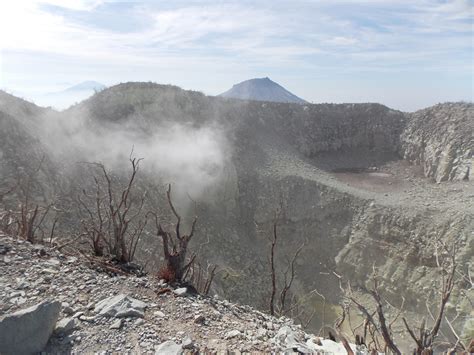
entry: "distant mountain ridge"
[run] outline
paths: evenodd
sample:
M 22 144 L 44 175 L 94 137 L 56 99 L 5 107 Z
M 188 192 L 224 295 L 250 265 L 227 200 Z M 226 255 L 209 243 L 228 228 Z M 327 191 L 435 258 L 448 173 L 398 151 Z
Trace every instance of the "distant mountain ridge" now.
M 76 103 L 78 103 L 90 97 L 95 93 L 100 91 L 106 88 L 107 86 L 99 82 L 90 80 L 91 81 L 85 81 L 64 89 L 60 91 L 47 93 L 36 98 L 34 101 L 43 106 L 50 106 L 56 109 L 62 110 L 67 108 Z
M 264 78 L 257 78 L 244 81 L 235 85 L 229 90 L 219 95 L 221 97 L 260 101 L 280 102 L 291 103 L 306 103 L 306 101 L 293 94 L 277 83 L 266 77 Z
M 107 87 L 103 84 L 96 81 L 85 81 L 80 83 L 63 90 L 63 92 L 80 91 L 101 90 Z

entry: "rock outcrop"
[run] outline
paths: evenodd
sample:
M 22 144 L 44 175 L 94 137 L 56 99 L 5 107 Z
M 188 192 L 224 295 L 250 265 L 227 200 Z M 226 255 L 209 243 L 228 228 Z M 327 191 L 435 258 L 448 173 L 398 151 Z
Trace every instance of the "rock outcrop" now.
M 0 353 L 3 355 L 27 355 L 42 351 L 46 345 L 55 327 L 60 311 L 60 302 L 54 301 L 44 301 L 36 305 L 15 312 L 4 316 L 0 319 Z
M 412 113 L 406 127 L 401 137 L 401 148 L 404 158 L 423 167 L 424 175 L 433 179 L 437 182 L 472 179 L 472 172 L 474 168 L 474 105 L 470 103 L 447 103 L 438 105 Z
M 101 301 L 96 305 L 94 310 L 98 315 L 112 317 L 120 318 L 129 317 L 144 317 L 144 311 L 146 307 L 146 303 L 143 302 L 130 297 L 124 294 L 119 294 L 119 295 L 108 298 Z

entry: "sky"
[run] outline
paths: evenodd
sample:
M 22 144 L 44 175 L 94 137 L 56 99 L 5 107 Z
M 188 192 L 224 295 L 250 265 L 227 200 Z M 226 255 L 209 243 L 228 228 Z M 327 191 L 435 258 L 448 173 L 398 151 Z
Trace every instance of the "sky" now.
M 151 81 L 163 84 L 172 84 L 213 95 L 226 91 L 234 84 L 254 77 L 269 77 L 295 94 L 311 102 L 378 102 L 402 111 L 412 111 L 446 101 L 473 101 L 474 83 L 474 1 L 470 0 L 301 0 L 174 1 L 43 0 L 0 1 L 0 89 L 34 100 L 44 94 L 59 91 L 86 80 L 95 80 L 109 86 L 126 81 Z

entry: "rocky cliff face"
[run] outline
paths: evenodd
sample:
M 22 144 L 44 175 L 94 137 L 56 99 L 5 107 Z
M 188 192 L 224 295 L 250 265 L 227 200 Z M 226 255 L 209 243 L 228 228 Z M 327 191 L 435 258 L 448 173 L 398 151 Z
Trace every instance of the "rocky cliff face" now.
M 433 179 L 437 182 L 457 180 L 467 180 L 472 179 L 472 173 L 474 165 L 473 155 L 474 137 L 474 105 L 469 103 L 448 103 L 434 106 L 411 114 L 406 127 L 401 137 L 403 157 L 412 162 L 423 166 L 424 175 Z

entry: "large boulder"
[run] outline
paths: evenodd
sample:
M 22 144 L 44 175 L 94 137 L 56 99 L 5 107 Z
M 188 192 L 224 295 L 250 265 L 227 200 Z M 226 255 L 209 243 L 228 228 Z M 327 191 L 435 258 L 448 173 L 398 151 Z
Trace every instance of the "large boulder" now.
M 61 304 L 57 301 L 52 301 L 46 300 L 36 305 L 5 316 L 0 319 L 0 354 L 5 355 L 17 355 L 37 353 L 43 350 L 52 334 L 59 316 Z
M 146 307 L 146 303 L 142 302 L 124 294 L 119 294 L 119 295 L 107 298 L 99 302 L 95 307 L 94 311 L 100 315 L 104 316 L 120 318 L 123 317 L 138 317 L 143 318 L 144 314 L 144 310 Z

